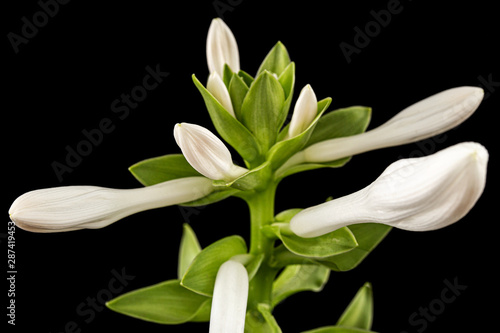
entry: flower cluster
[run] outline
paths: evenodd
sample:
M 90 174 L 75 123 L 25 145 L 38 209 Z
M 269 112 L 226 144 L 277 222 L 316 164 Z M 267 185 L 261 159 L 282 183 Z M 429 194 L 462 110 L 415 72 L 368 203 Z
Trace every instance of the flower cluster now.
M 192 229 L 186 225 L 180 248 L 178 278 L 126 294 L 108 303 L 111 309 L 135 317 L 164 324 L 175 324 L 191 321 L 210 321 L 210 332 L 280 332 L 271 310 L 282 300 L 301 289 L 296 287 L 297 283 L 306 285 L 305 290 L 321 290 L 331 271 L 344 271 L 354 268 L 383 238 L 392 227 L 413 231 L 426 231 L 445 227 L 459 220 L 470 212 L 485 188 L 488 152 L 480 143 L 464 142 L 425 157 L 402 159 L 393 163 L 372 183 L 356 192 L 306 209 L 290 209 L 274 216 L 274 196 L 276 188 L 282 179 L 295 173 L 325 167 L 336 168 L 345 165 L 354 154 L 410 143 L 437 135 L 458 125 L 472 115 L 484 97 L 482 89 L 475 87 L 457 87 L 440 92 L 406 108 L 377 128 L 366 131 L 371 114 L 371 108 L 357 106 L 326 112 L 332 99 L 318 100 L 310 84 L 302 88 L 294 105 L 291 121 L 285 124 L 292 102 L 295 80 L 295 66 L 283 44 L 277 43 L 263 61 L 255 77 L 241 70 L 237 42 L 231 31 L 221 19 L 214 19 L 209 29 L 206 48 L 209 76 L 205 87 L 193 74 L 194 84 L 201 94 L 218 135 L 196 124 L 180 123 L 175 125 L 173 134 L 182 154 L 171 154 L 142 161 L 132 166 L 129 171 L 146 187 L 122 190 L 91 186 L 67 186 L 32 191 L 20 196 L 11 206 L 9 214 L 18 227 L 33 232 L 55 232 L 102 228 L 127 216 L 144 210 L 179 204 L 195 206 L 217 202 L 233 195 L 248 202 L 251 218 L 251 242 L 249 251 L 241 236 L 230 236 L 202 249 Z M 371 312 L 354 300 L 370 298 L 371 286 L 364 285 L 336 324 L 349 329 L 371 330 Z M 241 155 L 246 166 L 236 166 L 228 148 L 219 135 Z M 361 245 L 368 250 L 361 254 L 353 250 Z

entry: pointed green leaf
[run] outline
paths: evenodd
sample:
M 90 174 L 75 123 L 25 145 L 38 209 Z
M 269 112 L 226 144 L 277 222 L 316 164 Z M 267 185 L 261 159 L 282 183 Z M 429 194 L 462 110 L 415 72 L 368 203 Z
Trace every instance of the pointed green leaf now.
M 192 292 L 180 285 L 179 280 L 171 280 L 136 290 L 120 296 L 106 303 L 107 307 L 116 312 L 147 321 L 162 324 L 179 324 L 194 320 L 195 318 L 199 321 L 206 318 L 201 315 L 211 303 L 211 298 L 206 297 Z
M 322 114 L 326 111 L 331 101 L 331 98 L 327 98 L 318 102 L 318 114 L 305 131 L 294 137 L 277 143 L 271 148 L 267 154 L 266 159 L 271 163 L 274 170 L 278 168 L 285 162 L 294 154 L 302 149 L 309 139 L 309 138 L 313 132 L 316 125 L 321 118 Z M 285 130 L 287 132 L 288 130 L 288 126 Z
M 218 241 L 210 245 L 201 251 L 194 259 L 184 276 L 181 282 L 181 285 L 190 290 L 196 293 L 207 296 L 212 296 L 216 277 L 219 267 L 233 256 L 246 253 L 247 249 L 245 242 L 240 236 L 229 236 Z
M 291 62 L 284 70 L 279 76 L 278 80 L 282 86 L 284 91 L 285 97 L 285 99 L 287 99 L 291 96 L 293 96 L 293 92 L 295 81 L 295 63 Z
M 217 187 L 214 191 L 208 195 L 200 199 L 189 202 L 180 204 L 180 206 L 190 207 L 205 206 L 223 200 L 240 192 L 240 190 L 234 188 L 226 187 Z
M 372 326 L 373 318 L 373 296 L 371 284 L 366 282 L 359 290 L 339 319 L 336 325 L 346 327 L 370 330 Z
M 269 305 L 261 303 L 257 305 L 257 310 L 251 310 L 247 311 L 245 322 L 245 333 L 253 333 L 257 332 L 262 333 L 281 333 L 282 331 L 280 328 L 271 312 Z
M 280 180 L 296 173 L 312 170 L 323 168 L 338 168 L 344 166 L 348 162 L 349 162 L 352 157 L 347 157 L 335 161 L 323 163 L 319 164 L 320 163 L 305 163 L 297 165 L 290 167 L 275 175 L 275 180 Z
M 226 64 L 225 63 L 223 71 L 223 75 L 222 79 L 226 87 L 229 87 L 230 80 L 232 79 L 233 73 L 233 72 L 230 67 Z
M 136 179 L 140 181 L 143 185 L 148 186 L 175 179 L 196 176 L 201 176 L 187 161 L 182 154 L 171 154 L 143 160 L 129 167 L 129 170 Z
M 367 107 L 355 106 L 347 108 L 335 110 L 322 116 L 318 121 L 307 142 L 302 148 L 303 149 L 317 142 L 330 139 L 358 134 L 365 131 L 370 120 L 371 114 L 371 109 Z M 336 168 L 344 166 L 352 157 L 347 157 L 338 160 L 324 163 L 306 163 L 295 165 L 279 171 L 279 173 L 274 177 L 278 180 L 296 173 L 321 168 Z M 287 127 L 285 127 L 278 138 L 282 139 L 286 135 Z
M 298 213 L 304 209 L 297 208 L 293 208 L 295 209 L 289 209 L 281 212 L 275 216 L 275 221 L 278 222 L 290 222 L 291 219 Z
M 194 232 L 188 224 L 183 224 L 183 234 L 181 240 L 179 251 L 178 260 L 178 278 L 181 280 L 185 273 L 195 257 L 200 253 L 202 249 Z
M 241 121 L 250 131 L 256 139 L 262 149 L 263 152 L 267 151 L 275 142 L 278 134 L 281 112 L 285 101 L 283 88 L 276 78 L 266 71 L 259 75 L 250 88 L 243 102 L 241 113 Z
M 231 260 L 239 262 L 244 265 L 247 270 L 249 281 L 254 277 L 261 265 L 264 258 L 264 254 L 262 253 L 258 255 L 246 254 L 237 255 L 232 257 Z
M 280 173 L 276 173 L 275 179 L 278 180 L 300 172 L 318 169 L 321 168 L 338 168 L 343 166 L 350 161 L 351 157 L 347 157 L 335 161 L 323 163 L 319 164 L 320 163 L 306 163 L 293 166 L 287 169 Z
M 194 317 L 190 319 L 190 322 L 208 322 L 210 321 L 211 309 L 211 305 L 212 301 L 210 298 L 210 301 L 203 303 L 203 304 L 198 311 Z
M 330 269 L 319 265 L 289 265 L 283 270 L 273 284 L 273 293 L 272 291 L 273 299 L 273 307 L 290 296 L 299 292 L 308 291 L 318 292 L 322 290 L 324 286 L 328 281 L 330 273 Z
M 383 239 L 391 229 L 391 227 L 382 224 L 374 223 L 362 224 L 352 225 L 348 227 L 354 235 L 358 243 L 358 247 L 347 253 L 341 254 L 327 258 L 316 261 L 336 271 L 347 271 L 352 269 L 359 265 L 364 259 Z
M 242 115 L 241 114 L 241 110 L 244 99 L 249 89 L 245 82 L 241 77 L 237 75 L 233 75 L 233 76 L 229 84 L 229 88 L 228 89 L 231 99 L 234 111 L 237 119 L 241 119 Z
M 284 246 L 291 252 L 304 257 L 323 258 L 341 254 L 352 250 L 358 246 L 355 238 L 351 231 L 346 227 L 334 231 L 318 237 L 308 238 L 303 238 L 296 235 L 291 231 L 288 223 L 275 223 L 271 225 L 264 227 L 267 231 L 271 231 L 282 241 Z
M 238 73 L 238 76 L 240 76 L 248 87 L 250 87 L 254 80 L 254 78 L 249 74 L 242 70 L 241 69 Z
M 279 117 L 278 125 L 278 129 L 281 129 L 288 115 L 292 101 L 293 97 L 293 93 L 295 81 L 295 63 L 291 62 L 285 69 L 281 74 L 278 79 L 283 88 L 285 96 L 285 101 Z
M 259 76 L 262 72 L 266 70 L 279 76 L 281 74 L 291 61 L 287 50 L 284 45 L 279 41 L 270 51 L 265 58 L 258 69 L 257 76 Z
M 205 87 L 201 84 L 197 78 L 193 75 L 192 78 L 194 83 L 200 92 L 204 100 L 213 123 L 217 131 L 225 141 L 231 145 L 245 160 L 252 162 L 259 157 L 259 147 L 255 138 L 244 125 L 226 111 L 222 106 Z
M 335 110 L 324 115 L 318 122 L 305 147 L 307 147 L 315 143 L 322 141 L 341 137 L 350 136 L 364 132 L 368 126 L 371 118 L 371 108 L 360 106 L 355 106 L 351 107 L 345 108 Z
M 265 162 L 259 166 L 249 171 L 241 176 L 230 182 L 220 181 L 214 181 L 214 185 L 230 187 L 240 190 L 247 190 L 262 189 L 267 184 L 267 180 L 271 177 L 271 170 L 269 162 Z
M 303 333 L 376 333 L 374 332 L 362 329 L 352 328 L 343 327 L 337 326 L 327 326 L 325 327 L 319 328 L 302 332 Z

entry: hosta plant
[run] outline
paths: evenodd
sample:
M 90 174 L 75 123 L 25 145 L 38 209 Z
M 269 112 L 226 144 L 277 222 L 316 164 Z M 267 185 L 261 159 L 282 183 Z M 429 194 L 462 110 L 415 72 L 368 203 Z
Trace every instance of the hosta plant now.
M 317 97 L 311 85 L 302 86 L 294 102 L 295 66 L 283 43 L 276 43 L 253 75 L 240 69 L 239 52 L 233 33 L 221 19 L 214 19 L 209 29 L 206 48 L 209 73 L 206 83 L 193 74 L 194 85 L 200 92 L 213 124 L 212 129 L 181 122 L 174 126 L 173 137 L 182 151 L 141 161 L 130 167 L 131 174 L 145 187 L 122 190 L 91 186 L 67 186 L 31 191 L 16 199 L 8 213 L 19 228 L 40 233 L 102 228 L 127 216 L 145 210 L 172 205 L 199 206 L 218 202 L 232 196 L 244 200 L 249 207 L 250 244 L 238 235 L 225 237 L 202 249 L 193 228 L 185 223 L 178 256 L 178 275 L 171 279 L 124 294 L 108 302 L 107 306 L 114 311 L 146 321 L 169 325 L 205 321 L 210 332 L 282 332 L 272 312 L 283 300 L 301 291 L 320 291 L 327 282 L 331 272 L 344 272 L 354 269 L 380 243 L 393 227 L 413 231 L 427 231 L 445 227 L 459 220 L 469 212 L 481 195 L 485 186 L 488 152 L 480 143 L 466 142 L 454 145 L 426 157 L 401 159 L 391 164 L 370 184 L 354 193 L 303 209 L 294 207 L 278 213 L 274 211 L 276 189 L 281 180 L 294 174 L 320 168 L 340 168 L 347 164 L 353 155 L 377 149 L 405 144 L 434 136 L 456 126 L 468 118 L 478 108 L 483 96 L 482 89 L 474 87 L 456 87 L 440 92 L 406 108 L 382 125 L 366 131 L 372 114 L 369 107 L 355 106 L 329 111 L 331 97 Z M 368 332 L 372 330 L 373 308 L 371 284 L 365 283 L 331 326 L 313 329 L 308 333 L 342 333 Z M 227 144 L 239 154 L 245 165 L 236 165 Z

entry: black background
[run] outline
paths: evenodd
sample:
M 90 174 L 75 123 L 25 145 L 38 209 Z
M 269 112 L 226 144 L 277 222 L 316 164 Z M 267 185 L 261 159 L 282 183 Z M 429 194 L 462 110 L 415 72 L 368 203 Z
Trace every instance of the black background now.
M 30 19 L 41 7 L 35 0 L 3 4 L 5 66 L 3 108 L 3 175 L 6 180 L 3 207 L 6 221 L 8 208 L 16 197 L 33 189 L 66 185 L 94 185 L 127 189 L 140 186 L 128 172 L 128 165 L 149 157 L 180 152 L 171 133 L 176 122 L 198 123 L 213 130 L 202 100 L 190 77 L 194 72 L 203 83 L 208 74 L 205 52 L 206 34 L 212 18 L 222 15 L 238 40 L 242 68 L 253 75 L 266 53 L 280 39 L 296 63 L 296 94 L 309 82 L 319 98 L 333 97 L 331 109 L 353 105 L 372 106 L 372 129 L 406 106 L 442 90 L 461 85 L 479 86 L 486 80 L 500 82 L 497 14 L 491 2 L 477 1 L 466 3 L 401 0 L 402 11 L 391 19 L 348 64 L 339 46 L 342 41 L 353 45 L 356 26 L 362 29 L 374 19 L 370 12 L 386 9 L 389 1 L 351 2 L 347 5 L 313 1 L 219 1 L 233 4 L 218 13 L 212 1 L 157 2 L 151 1 L 105 2 L 72 1 L 59 7 L 59 12 L 15 53 L 6 35 L 10 32 L 20 34 L 23 15 Z M 481 332 L 495 330 L 498 308 L 496 228 L 498 217 L 493 214 L 497 174 L 495 114 L 498 110 L 500 90 L 497 84 L 485 89 L 487 96 L 476 113 L 456 130 L 448 131 L 445 142 L 426 141 L 425 145 L 412 144 L 358 155 L 342 169 L 313 171 L 288 178 L 279 186 L 276 211 L 319 204 L 329 196 L 342 196 L 368 185 L 393 161 L 419 152 L 430 153 L 463 141 L 478 141 L 490 151 L 488 185 L 476 206 L 462 221 L 442 230 L 419 234 L 394 229 L 362 265 L 350 272 L 333 274 L 322 294 L 305 293 L 294 296 L 276 308 L 275 315 L 284 332 L 299 332 L 321 326 L 333 325 L 358 288 L 366 281 L 373 283 L 375 304 L 374 330 L 381 332 L 442 332 L 467 331 Z M 16 326 L 8 331 L 63 332 L 67 322 L 74 321 L 83 332 L 135 331 L 160 332 L 208 331 L 208 324 L 163 326 L 132 319 L 105 309 L 91 319 L 78 315 L 75 308 L 107 287 L 114 269 L 136 277 L 123 288 L 124 292 L 176 277 L 177 249 L 184 222 L 190 222 L 203 247 L 227 235 L 239 234 L 248 240 L 248 213 L 243 201 L 233 198 L 194 212 L 171 207 L 136 214 L 104 229 L 51 234 L 33 234 L 16 228 Z M 64 162 L 66 145 L 74 147 L 83 139 L 82 130 L 96 128 L 103 118 L 111 119 L 115 127 L 60 183 L 50 165 L 55 161 Z M 111 102 L 141 83 L 147 66 L 157 66 L 170 75 L 121 121 L 111 110 Z M 441 297 L 444 280 L 455 280 L 468 288 L 426 326 L 411 326 L 408 317 Z M 6 311 L 8 285 L 4 283 L 2 308 Z M 6 240 L 1 238 L 5 268 L 7 263 Z

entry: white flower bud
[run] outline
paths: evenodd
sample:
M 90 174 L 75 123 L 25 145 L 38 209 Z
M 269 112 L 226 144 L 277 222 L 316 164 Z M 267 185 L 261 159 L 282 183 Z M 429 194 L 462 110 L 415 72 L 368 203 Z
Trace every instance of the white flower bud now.
M 382 125 L 372 130 L 357 135 L 322 141 L 312 145 L 298 154 L 302 156 L 294 157 L 295 163 L 299 161 L 306 162 L 324 162 L 331 161 L 376 149 L 406 144 L 437 135 L 446 131 L 458 125 L 467 119 L 477 108 L 482 100 L 484 92 L 481 88 L 473 87 L 459 87 L 443 91 L 408 107 Z
M 214 333 L 230 332 L 233 333 L 244 333 L 249 284 L 248 274 L 245 267 L 241 263 L 230 260 L 221 265 L 218 271 L 216 278 L 213 295 L 211 311 L 209 332 Z
M 295 105 L 293 113 L 288 132 L 287 138 L 292 138 L 302 133 L 313 121 L 317 114 L 317 99 L 315 94 L 313 90 L 308 83 L 302 90 L 299 96 Z
M 291 219 L 290 226 L 293 232 L 302 237 L 316 237 L 349 225 L 363 223 L 380 223 L 409 231 L 426 231 L 445 227 L 464 217 L 473 207 L 481 195 L 485 186 L 488 157 L 488 151 L 481 145 L 471 141 L 455 145 L 429 156 L 418 158 L 402 159 L 392 164 L 371 184 L 358 192 L 303 210 Z
M 174 136 L 177 143 L 186 159 L 195 170 L 207 177 L 214 180 L 220 180 L 231 181 L 244 174 L 248 170 L 233 164 L 230 152 L 223 142 L 211 132 L 202 126 L 186 123 L 175 124 L 174 131 Z
M 212 20 L 208 33 L 206 47 L 207 61 L 210 73 L 217 72 L 221 78 L 223 77 L 224 65 L 227 64 L 233 72 L 237 72 L 240 70 L 239 59 L 239 53 L 237 43 L 235 38 L 229 27 L 219 18 L 217 18 Z
M 14 201 L 9 210 L 10 216 L 17 226 L 24 230 L 43 233 L 69 231 L 87 228 L 91 229 L 102 228 L 125 217 L 145 210 L 178 204 L 195 200 L 204 197 L 213 191 L 211 180 L 201 177 L 187 177 L 173 180 L 142 188 L 132 189 L 115 189 L 93 186 L 66 186 L 36 190 L 23 194 Z
M 227 88 L 219 75 L 215 71 L 210 74 L 207 84 L 207 89 L 232 116 L 235 117 L 235 114 L 233 108 L 231 99 Z

